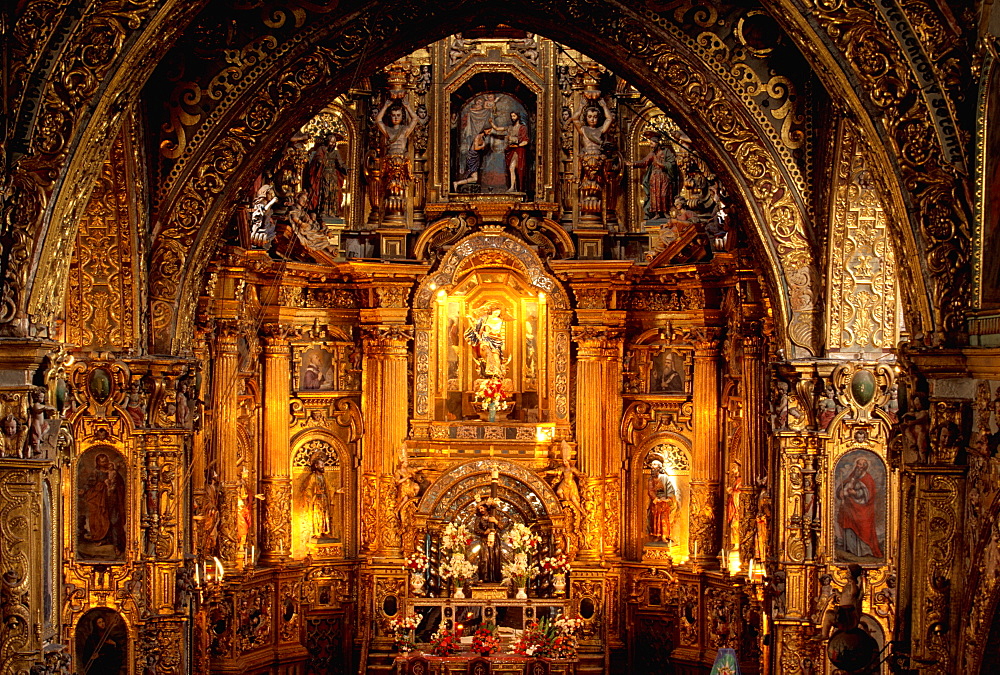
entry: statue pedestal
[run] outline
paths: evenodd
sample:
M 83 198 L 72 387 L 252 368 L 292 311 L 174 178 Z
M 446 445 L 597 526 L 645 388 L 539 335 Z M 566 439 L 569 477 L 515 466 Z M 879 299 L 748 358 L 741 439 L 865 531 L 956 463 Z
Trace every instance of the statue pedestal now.
M 508 598 L 508 590 L 506 586 L 496 583 L 488 583 L 484 584 L 475 584 L 471 585 L 471 597 L 477 599 L 495 600 Z
M 411 230 L 405 227 L 382 227 L 376 231 L 379 237 L 379 257 L 386 259 L 395 259 L 406 258 L 407 252 L 407 236 Z

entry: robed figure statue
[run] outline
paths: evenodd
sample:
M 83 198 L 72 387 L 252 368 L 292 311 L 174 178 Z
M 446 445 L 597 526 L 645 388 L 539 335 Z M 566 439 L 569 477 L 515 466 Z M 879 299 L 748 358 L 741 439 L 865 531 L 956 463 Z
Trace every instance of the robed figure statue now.
M 476 507 L 476 515 L 473 525 L 473 532 L 480 537 L 480 548 L 478 556 L 478 575 L 481 583 L 499 583 L 502 579 L 502 559 L 501 536 L 507 525 L 507 519 L 501 512 L 495 499 L 480 499 Z

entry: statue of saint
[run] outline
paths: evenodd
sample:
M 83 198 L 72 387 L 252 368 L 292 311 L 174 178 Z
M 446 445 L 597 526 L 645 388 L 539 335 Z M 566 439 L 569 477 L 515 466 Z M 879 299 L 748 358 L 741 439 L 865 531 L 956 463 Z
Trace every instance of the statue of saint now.
M 344 140 L 344 136 L 334 131 L 326 134 L 321 145 L 318 141 L 310 155 L 303 178 L 303 189 L 309 194 L 307 208 L 323 217 L 338 218 L 342 216 L 342 208 L 343 186 L 348 173 L 347 167 L 344 163 L 337 144 Z
M 491 133 L 505 138 L 506 146 L 504 151 L 506 164 L 509 175 L 509 192 L 525 192 L 526 188 L 525 183 L 527 168 L 527 146 L 530 140 L 526 121 L 521 114 L 511 110 L 510 115 L 510 126 L 498 127 L 494 122 Z
M 275 237 L 275 228 L 272 216 L 272 208 L 278 200 L 273 185 L 266 183 L 259 188 L 252 204 L 251 221 L 251 244 L 256 247 L 267 248 Z
M 740 501 L 742 496 L 740 491 L 742 487 L 741 465 L 739 461 L 735 461 L 730 470 L 730 480 L 726 504 L 727 536 L 726 548 L 728 552 L 738 551 L 740 547 Z
M 659 132 L 652 132 L 646 135 L 654 145 L 642 160 L 629 164 L 633 168 L 642 168 L 646 169 L 642 182 L 646 195 L 644 210 L 649 219 L 665 219 L 670 209 L 671 201 L 679 187 L 679 174 L 675 154 Z
M 500 511 L 496 499 L 480 499 L 476 507 L 476 515 L 473 527 L 473 533 L 479 536 L 481 540 L 478 558 L 478 575 L 481 583 L 499 583 L 502 579 L 502 559 L 501 536 L 506 527 L 506 519 Z
M 322 451 L 317 451 L 310 458 L 305 493 L 310 511 L 312 537 L 317 538 L 328 538 L 332 536 L 333 525 L 332 518 L 332 505 L 325 475 L 325 458 Z
M 499 303 L 492 302 L 484 305 L 475 312 L 476 316 L 467 316 L 470 325 L 465 334 L 465 339 L 472 347 L 477 358 L 485 365 L 485 377 L 501 377 L 505 374 L 506 366 L 504 362 L 504 355 L 506 343 L 506 323 L 503 317 L 503 309 Z
M 651 472 L 647 484 L 647 493 L 650 499 L 648 510 L 649 516 L 649 531 L 652 538 L 664 543 L 673 544 L 675 540 L 671 538 L 673 522 L 679 507 L 679 501 L 676 490 L 667 474 L 663 469 L 662 462 L 655 459 L 651 464 Z
M 331 240 L 325 226 L 316 220 L 315 216 L 307 210 L 308 198 L 307 192 L 299 192 L 296 196 L 294 205 L 289 212 L 288 217 L 299 242 L 308 249 L 323 251 L 329 251 L 335 253 L 337 248 L 335 241 Z

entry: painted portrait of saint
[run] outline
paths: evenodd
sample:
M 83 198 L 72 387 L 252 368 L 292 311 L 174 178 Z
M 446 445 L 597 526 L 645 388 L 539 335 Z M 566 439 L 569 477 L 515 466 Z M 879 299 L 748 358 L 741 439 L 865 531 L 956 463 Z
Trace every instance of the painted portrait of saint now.
M 336 383 L 332 353 L 318 346 L 310 349 L 303 354 L 300 378 L 300 389 L 316 391 L 331 390 L 336 389 Z
M 463 193 L 525 193 L 530 191 L 531 169 L 533 164 L 532 141 L 533 136 L 528 108 L 518 97 L 502 91 L 476 93 L 461 103 L 454 120 L 455 149 L 452 165 L 452 191 Z
M 127 628 L 121 616 L 113 610 L 105 608 L 96 608 L 84 614 L 77 623 L 76 632 L 77 673 L 89 675 L 126 675 L 128 671 L 128 655 L 129 649 Z
M 844 455 L 836 465 L 833 485 L 834 493 L 834 505 L 833 509 L 836 557 L 838 561 L 864 563 L 872 563 L 884 560 L 886 547 L 886 468 L 880 457 L 867 450 L 854 450 Z
M 652 359 L 649 388 L 650 393 L 685 393 L 685 364 L 683 354 L 669 349 L 655 354 Z
M 122 560 L 126 549 L 127 496 L 124 472 L 126 464 L 120 453 L 109 447 L 96 447 L 82 454 L 77 464 L 78 515 L 78 554 L 80 558 L 92 560 Z

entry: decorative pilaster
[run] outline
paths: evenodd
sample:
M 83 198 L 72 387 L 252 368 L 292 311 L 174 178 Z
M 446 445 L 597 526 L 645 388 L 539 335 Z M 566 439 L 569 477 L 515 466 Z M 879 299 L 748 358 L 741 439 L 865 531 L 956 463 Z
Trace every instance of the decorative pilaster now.
M 573 338 L 577 344 L 576 386 L 577 390 L 576 433 L 579 466 L 586 476 L 586 484 L 583 490 L 583 518 L 579 557 L 585 560 L 597 559 L 604 546 L 603 539 L 605 503 L 601 478 L 604 473 L 605 417 L 610 412 L 604 408 L 608 399 L 604 390 L 611 384 L 605 381 L 605 361 L 609 350 L 607 346 L 607 328 L 602 326 L 581 326 L 573 328 Z
M 408 399 L 405 394 L 407 378 L 407 344 L 412 338 L 409 327 L 398 325 L 371 325 L 362 329 L 363 359 L 362 392 L 362 410 L 367 431 L 363 441 L 361 492 L 362 514 L 361 530 L 362 536 L 361 547 L 364 552 L 383 557 L 400 555 L 399 525 L 395 507 L 395 492 L 392 488 L 391 473 L 401 445 L 407 436 Z
M 222 493 L 219 535 L 219 556 L 227 563 L 242 566 L 243 552 L 239 546 L 238 517 L 239 474 L 237 464 L 237 420 L 238 414 L 237 383 L 238 371 L 237 324 L 230 321 L 220 321 L 216 331 L 212 388 L 213 419 L 212 433 L 215 467 L 218 473 Z
M 290 417 L 289 409 L 290 391 L 290 352 L 287 327 L 279 325 L 266 325 L 263 330 L 264 342 L 263 354 L 264 358 L 264 423 L 262 489 L 265 497 L 263 524 L 261 531 L 262 556 L 266 564 L 278 563 L 288 558 L 291 544 L 290 506 L 292 495 L 290 475 L 290 454 L 289 439 Z
M 719 395 L 718 376 L 720 353 L 718 328 L 702 329 L 695 339 L 693 400 L 694 418 L 693 459 L 691 489 L 691 527 L 689 541 L 689 550 L 692 562 L 703 567 L 718 567 L 721 547 L 721 532 L 720 521 L 723 511 L 721 501 L 722 457 L 719 440 Z
M 743 442 L 739 457 L 743 472 L 739 503 L 740 507 L 739 547 L 741 563 L 754 558 L 756 537 L 757 485 L 767 474 L 768 439 L 767 434 L 768 411 L 766 407 L 767 383 L 766 339 L 760 332 L 760 327 L 757 323 L 749 325 L 749 333 L 742 338 L 743 348 L 741 393 L 743 404 Z

